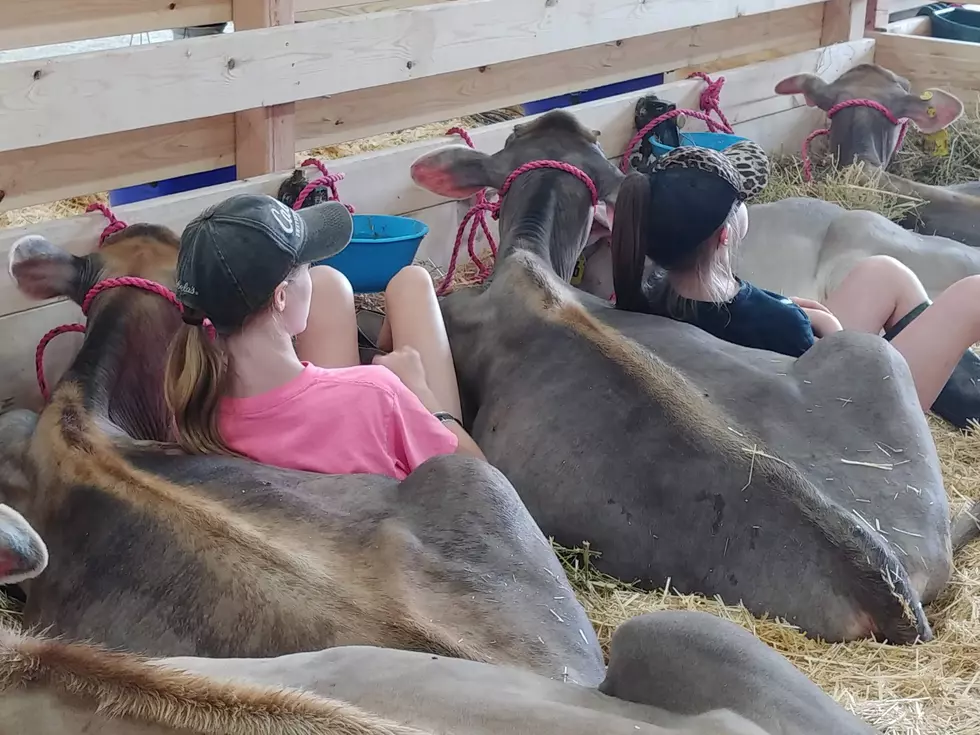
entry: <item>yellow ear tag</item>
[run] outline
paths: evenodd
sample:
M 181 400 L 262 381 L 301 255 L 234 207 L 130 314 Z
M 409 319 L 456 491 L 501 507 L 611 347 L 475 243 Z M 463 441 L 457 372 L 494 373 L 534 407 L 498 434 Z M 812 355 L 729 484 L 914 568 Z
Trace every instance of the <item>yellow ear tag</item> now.
M 927 116 L 930 118 L 935 118 L 937 113 L 936 107 L 930 106 L 927 109 Z
M 573 271 L 573 273 L 570 281 L 571 285 L 576 286 L 580 285 L 583 280 L 586 260 L 584 254 L 579 256 Z
M 927 90 L 922 93 L 921 92 L 920 99 L 924 101 L 928 101 L 932 99 L 933 98 L 933 94 L 931 91 Z
M 948 157 L 950 153 L 949 135 L 947 129 L 943 129 L 925 136 L 925 146 L 927 151 L 934 157 Z

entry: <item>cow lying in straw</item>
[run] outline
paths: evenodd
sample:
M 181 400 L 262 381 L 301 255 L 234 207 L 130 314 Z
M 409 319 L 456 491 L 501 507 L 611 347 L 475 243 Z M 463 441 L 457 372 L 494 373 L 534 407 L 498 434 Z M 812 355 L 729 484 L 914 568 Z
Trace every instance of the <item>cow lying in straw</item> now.
M 597 690 L 554 680 L 514 668 L 375 647 L 349 646 L 266 659 L 177 658 L 149 661 L 96 647 L 22 635 L 0 626 L 0 735 L 80 735 L 89 731 L 107 735 L 160 735 L 179 732 L 188 735 L 314 735 L 416 735 L 451 732 L 497 735 L 519 731 L 573 735 L 645 733 L 667 735 L 867 734 L 874 732 L 834 702 L 781 656 L 740 627 L 702 613 L 661 613 L 637 617 L 618 628 L 612 640 L 609 671 Z M 47 549 L 22 516 L 0 504 L 0 584 L 40 575 L 47 561 Z
M 0 416 L 1 489 L 5 500 L 22 512 L 44 537 L 53 555 L 49 569 L 30 586 L 23 622 L 63 635 L 155 655 L 264 656 L 350 644 L 379 645 L 508 664 L 595 684 L 604 670 L 597 640 L 549 545 L 502 474 L 484 463 L 456 456 L 432 458 L 401 483 L 378 476 L 326 476 L 275 468 L 232 457 L 187 456 L 169 443 L 172 421 L 163 402 L 162 375 L 168 343 L 181 322 L 179 311 L 161 295 L 130 286 L 101 291 L 92 302 L 83 346 L 39 418 L 23 410 Z M 92 286 L 113 276 L 139 276 L 171 287 L 178 243 L 172 232 L 152 225 L 133 225 L 109 237 L 100 252 L 77 258 L 36 235 L 20 239 L 10 253 L 10 271 L 23 292 L 35 298 L 67 296 L 81 303 Z
M 956 121 L 963 113 L 963 103 L 952 94 L 938 89 L 928 89 L 920 95 L 912 94 L 909 80 L 877 65 L 862 64 L 847 71 L 835 81 L 828 83 L 811 74 L 802 74 L 787 78 L 777 85 L 776 92 L 783 94 L 802 94 L 809 105 L 818 107 L 830 114 L 830 148 L 839 163 L 847 165 L 857 160 L 882 169 L 888 166 L 901 141 L 901 126 L 895 123 L 902 119 L 911 120 L 924 134 L 936 133 Z M 909 216 L 905 224 L 919 233 L 941 236 L 973 246 L 980 246 L 980 197 L 975 183 L 950 187 L 928 185 L 884 172 L 879 183 L 898 193 L 924 200 L 925 204 Z
M 946 585 L 951 569 L 951 542 L 947 503 L 935 449 L 904 360 L 888 343 L 871 335 L 842 332 L 822 340 L 798 360 L 725 343 L 696 328 L 663 318 L 621 311 L 566 284 L 590 229 L 592 195 L 576 174 L 545 167 L 513 178 L 500 210 L 501 254 L 492 277 L 484 287 L 460 289 L 444 298 L 443 307 L 458 372 L 467 425 L 489 459 L 509 477 L 543 530 L 567 546 L 587 541 L 602 554 L 597 566 L 616 577 L 744 601 L 750 611 L 780 615 L 812 634 L 835 641 L 873 635 L 904 643 L 932 637 L 920 602 L 933 599 Z M 421 157 L 412 167 L 414 181 L 444 196 L 463 199 L 484 186 L 501 187 L 510 174 L 531 160 L 558 159 L 585 172 L 611 208 L 622 174 L 601 154 L 594 135 L 560 110 L 515 127 L 503 150 L 492 156 L 454 145 Z M 970 523 L 952 543 L 956 547 L 977 533 Z

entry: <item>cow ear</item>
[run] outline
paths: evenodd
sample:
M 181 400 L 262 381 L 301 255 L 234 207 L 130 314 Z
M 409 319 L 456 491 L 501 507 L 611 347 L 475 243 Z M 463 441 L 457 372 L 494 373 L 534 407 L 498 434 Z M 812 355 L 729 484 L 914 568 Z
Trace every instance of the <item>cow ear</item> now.
M 775 86 L 775 93 L 782 95 L 803 95 L 808 106 L 821 108 L 826 111 L 833 107 L 836 103 L 836 97 L 831 86 L 815 75 L 811 74 L 799 74 L 784 79 Z
M 897 116 L 912 120 L 918 129 L 926 134 L 935 133 L 947 127 L 962 116 L 964 109 L 964 104 L 955 96 L 940 89 L 929 89 L 918 96 L 910 94 L 905 96 L 892 112 Z
M 8 270 L 20 291 L 30 298 L 37 300 L 43 300 L 60 296 L 68 296 L 74 294 L 85 259 L 73 255 L 53 244 L 42 236 L 28 235 L 17 240 L 13 245 L 9 253 Z
M 48 551 L 41 537 L 21 515 L 5 504 L 0 504 L 0 584 L 13 584 L 36 577 L 43 572 L 48 563 Z
M 508 174 L 493 157 L 465 146 L 451 145 L 437 150 L 419 157 L 411 166 L 411 177 L 416 184 L 438 195 L 453 199 L 465 199 L 487 187 L 499 189 L 503 184 Z

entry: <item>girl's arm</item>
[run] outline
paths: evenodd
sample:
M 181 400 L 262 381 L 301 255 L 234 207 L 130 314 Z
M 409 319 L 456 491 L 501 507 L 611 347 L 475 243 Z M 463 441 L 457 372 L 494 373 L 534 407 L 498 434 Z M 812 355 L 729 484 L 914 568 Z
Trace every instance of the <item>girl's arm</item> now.
M 409 347 L 404 347 L 386 355 L 374 357 L 373 362 L 388 368 L 401 380 L 403 384 L 417 396 L 427 410 L 432 413 L 445 411 L 428 385 L 422 363 L 417 351 Z M 486 458 L 476 443 L 459 423 L 451 421 L 442 424 L 458 438 L 458 445 L 455 453 L 473 457 L 486 462 Z

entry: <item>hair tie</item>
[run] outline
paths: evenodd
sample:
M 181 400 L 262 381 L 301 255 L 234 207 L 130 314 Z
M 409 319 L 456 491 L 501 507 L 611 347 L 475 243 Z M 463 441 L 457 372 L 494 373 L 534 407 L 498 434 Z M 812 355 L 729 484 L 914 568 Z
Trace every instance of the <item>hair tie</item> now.
M 185 324 L 198 327 L 203 326 L 205 318 L 205 316 L 202 311 L 185 308 L 182 311 L 182 319 Z

